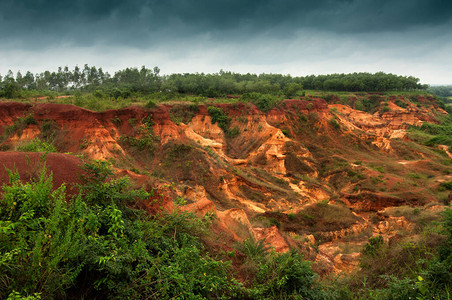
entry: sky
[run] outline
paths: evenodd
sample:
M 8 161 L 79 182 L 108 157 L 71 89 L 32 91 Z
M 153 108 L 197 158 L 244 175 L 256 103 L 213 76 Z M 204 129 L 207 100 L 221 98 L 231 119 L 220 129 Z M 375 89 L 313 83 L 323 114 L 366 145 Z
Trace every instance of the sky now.
M 367 72 L 382 72 L 414 76 L 427 84 L 452 84 L 452 0 L 218 0 L 82 0 L 78 1 L 62 0 L 0 0 L 0 74 L 5 75 L 10 68 L 14 72 L 55 70 L 60 66 L 93 65 L 111 73 L 127 67 L 159 67 L 162 74 L 193 72 L 215 73 L 221 70 L 243 73 L 277 73 L 301 76 L 316 74 Z

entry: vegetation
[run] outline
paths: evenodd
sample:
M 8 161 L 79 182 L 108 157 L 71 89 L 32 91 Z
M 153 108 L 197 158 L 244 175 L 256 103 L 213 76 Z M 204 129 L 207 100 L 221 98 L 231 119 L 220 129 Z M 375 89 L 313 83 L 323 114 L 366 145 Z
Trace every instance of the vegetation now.
M 9 70 L 0 83 L 0 97 L 9 98 L 32 97 L 36 95 L 49 96 L 54 96 L 53 92 L 91 91 L 96 98 L 104 98 L 125 99 L 132 96 L 149 95 L 159 98 L 173 96 L 177 93 L 210 97 L 217 97 L 235 94 L 259 93 L 263 95 L 279 95 L 291 98 L 300 94 L 302 89 L 310 89 L 334 91 L 406 91 L 424 89 L 428 87 L 420 84 L 418 78 L 402 76 L 380 72 L 374 74 L 368 73 L 336 74 L 300 77 L 293 77 L 289 75 L 273 74 L 243 74 L 221 71 L 214 74 L 197 73 L 193 74 L 188 73 L 182 74 L 160 75 L 160 70 L 157 66 L 151 70 L 144 66 L 140 69 L 134 68 L 128 68 L 118 71 L 113 75 L 93 66 L 84 65 L 83 69 L 77 66 L 71 70 L 67 67 L 61 67 L 55 72 L 45 71 L 36 75 L 28 71 L 24 76 L 20 71 L 15 75 Z M 266 99 L 270 96 L 262 96 Z
M 205 226 L 205 222 L 183 213 L 170 215 L 164 214 L 152 218 L 133 208 L 135 201 L 150 196 L 142 190 L 130 190 L 127 178 L 111 179 L 112 172 L 104 161 L 84 166 L 88 175 L 80 187 L 80 195 L 67 202 L 64 185 L 52 191 L 52 178 L 43 170 L 40 179 L 35 182 L 22 183 L 17 174 L 11 173 L 11 184 L 3 187 L 3 193 L 0 202 L 0 297 L 5 299 L 12 293 L 17 292 L 24 296 L 36 293 L 44 298 L 66 297 L 73 298 L 138 298 L 207 297 L 225 295 L 233 296 L 241 286 L 228 276 L 228 264 L 213 260 L 206 255 L 199 240 L 193 233 L 202 231 Z
M 153 123 L 151 114 L 150 116 L 146 117 L 142 119 L 139 128 L 137 129 L 138 137 L 132 136 L 120 136 L 119 142 L 132 148 L 134 148 L 141 152 L 141 151 L 145 151 L 151 154 L 154 152 L 156 143 L 160 140 L 160 137 L 156 136 L 153 131 L 152 128 Z M 129 123 L 130 123 L 132 127 L 135 127 L 135 119 L 129 119 Z
M 44 141 L 42 141 L 38 138 L 28 141 L 28 142 L 21 145 L 17 148 L 18 151 L 29 152 L 56 152 L 56 150 L 54 146 Z
M 402 299 L 406 296 L 428 299 L 434 297 L 445 300 L 450 290 L 452 254 L 452 210 L 446 210 L 439 227 L 424 227 L 425 238 L 410 244 L 399 243 L 397 247 L 385 244 L 380 237 L 371 238 L 363 250 L 362 270 L 345 285 L 323 287 L 307 261 L 295 250 L 280 255 L 272 251 L 263 241 L 250 238 L 236 246 L 236 251 L 243 254 L 239 272 L 246 281 L 244 286 L 233 277 L 231 262 L 216 260 L 208 255 L 200 238 L 208 229 L 209 221 L 181 212 L 151 216 L 136 208 L 140 200 L 153 195 L 141 190 L 131 189 L 127 178 L 111 179 L 113 173 L 107 162 L 96 162 L 84 165 L 85 175 L 79 187 L 80 192 L 68 201 L 64 185 L 53 190 L 51 177 L 44 168 L 38 180 L 24 184 L 16 173 L 10 172 L 10 184 L 3 186 L 0 202 L 0 297 L 63 298 L 153 298 L 166 299 L 174 297 L 197 298 L 283 299 L 293 297 L 307 299 L 339 299 L 356 296 L 365 298 L 372 293 L 375 299 Z M 310 213 L 327 213 L 332 205 L 318 204 L 312 207 Z M 333 209 L 330 216 L 338 215 L 338 209 Z M 365 278 L 365 286 L 357 283 Z
M 248 102 L 248 101 L 256 105 L 261 111 L 266 112 L 267 112 L 272 108 L 278 104 L 281 100 L 279 97 L 269 94 L 262 94 L 255 92 L 251 93 L 247 93 L 243 94 L 241 98 L 243 102 Z
M 448 116 L 442 118 L 441 123 L 437 124 L 431 123 L 425 123 L 418 127 L 411 127 L 411 133 L 413 138 L 418 141 L 423 143 L 428 146 L 442 145 L 446 145 L 452 148 L 452 119 L 451 115 L 446 115 Z
M 414 78 L 381 73 L 360 73 L 294 77 L 275 74 L 239 74 L 221 71 L 215 74 L 184 74 L 160 75 L 158 68 L 125 69 L 112 75 L 94 67 L 61 68 L 57 71 L 13 76 L 11 71 L 0 83 L 0 97 L 38 101 L 38 96 L 45 96 L 47 101 L 75 104 L 93 110 L 102 110 L 136 104 L 144 106 L 136 115 L 127 116 L 121 112 L 107 112 L 101 124 L 116 137 L 122 149 L 112 148 L 112 153 L 126 153 L 109 159 L 118 168 L 132 170 L 146 180 L 147 191 L 132 186 L 128 179 L 115 177 L 109 163 L 97 161 L 84 165 L 84 176 L 74 195 L 66 193 L 65 186 L 52 188 L 52 177 L 45 169 L 29 183 L 23 182 L 16 173 L 10 172 L 10 183 L 3 186 L 0 197 L 0 299 L 75 298 L 184 299 L 449 299 L 451 289 L 451 211 L 438 215 L 440 203 L 449 204 L 452 187 L 449 176 L 452 162 L 438 145 L 451 145 L 451 118 L 431 108 L 449 108 L 430 95 L 418 96 L 423 86 Z M 193 202 L 191 194 L 204 193 L 220 209 L 252 206 L 271 208 L 262 213 L 246 214 L 266 232 L 274 224 L 293 250 L 278 255 L 267 243 L 252 236 L 233 246 L 228 237 L 225 245 L 212 241 L 211 225 L 217 226 L 214 213 L 202 218 L 184 212 L 168 213 L 148 208 L 167 196 L 149 186 L 170 186 L 176 209 Z M 409 139 L 390 139 L 391 152 L 378 152 L 374 135 L 351 130 L 345 121 L 347 115 L 338 105 L 327 120 L 319 109 L 325 102 L 338 103 L 377 115 L 389 111 L 392 103 L 411 110 L 415 107 L 438 122 L 409 128 Z M 65 148 L 60 145 L 66 129 L 39 113 L 22 115 L 3 131 L 1 149 L 50 152 Z M 158 127 L 164 142 L 153 131 L 153 113 L 161 113 L 158 102 L 165 102 L 171 122 L 188 124 L 205 106 L 213 124 L 218 124 L 226 136 L 225 153 L 233 158 L 254 157 L 250 160 L 228 161 L 201 141 Z M 360 267 L 354 273 L 332 281 L 318 276 L 307 260 L 325 253 L 336 267 L 341 268 L 340 261 L 351 266 L 361 249 Z M 285 113 L 284 121 L 268 117 L 267 124 L 280 129 L 290 140 L 276 136 L 281 142 L 273 154 L 284 167 L 265 152 L 262 141 L 273 136 L 260 113 L 255 113 L 253 105 L 221 105 L 225 103 L 252 103 L 264 113 L 274 108 Z M 36 138 L 23 142 L 14 141 L 29 124 L 41 131 Z M 86 136 L 71 144 L 71 151 L 88 147 L 92 137 Z M 236 236 L 245 237 L 250 230 L 241 223 Z M 327 241 L 337 243 L 336 252 L 326 253 Z M 326 274 L 316 262 L 314 269 L 321 275 Z M 327 200 L 311 204 L 312 196 Z M 385 238 L 371 235 L 386 230 Z M 284 162 L 278 152 L 283 142 Z M 301 97 L 304 101 L 282 101 Z
M 18 117 L 11 126 L 6 127 L 5 130 L 5 135 L 8 136 L 18 133 L 20 135 L 25 128 L 29 125 L 38 123 L 32 114 L 28 114 L 23 117 Z
M 452 97 L 452 86 L 448 85 L 449 86 L 430 86 L 427 90 L 427 91 L 436 95 L 439 97 L 443 97 L 441 98 L 446 99 L 447 103 L 449 103 L 451 102 L 448 98 Z
M 238 248 L 257 268 L 249 287 L 245 288 L 231 276 L 229 262 L 216 261 L 207 255 L 198 236 L 206 230 L 207 220 L 196 218 L 186 213 L 162 214 L 152 217 L 134 208 L 139 200 L 151 196 L 143 190 L 131 190 L 127 178 L 111 179 L 113 173 L 106 162 L 97 161 L 83 166 L 86 174 L 79 188 L 81 193 L 66 202 L 65 185 L 53 190 L 52 177 L 43 169 L 40 178 L 33 182 L 23 183 L 17 174 L 10 172 L 10 184 L 4 186 L 0 204 L 0 294 L 1 298 L 28 296 L 48 298 L 143 298 L 166 299 L 175 297 L 190 298 L 247 298 L 251 299 L 280 298 L 296 295 L 313 299 L 323 299 L 324 295 L 309 264 L 296 251 L 280 255 L 270 251 L 261 241 L 247 240 Z
M 174 123 L 178 124 L 183 123 L 188 124 L 192 119 L 199 111 L 199 106 L 196 104 L 186 105 L 180 104 L 172 107 L 171 106 L 170 113 L 170 118 Z
M 442 214 L 441 227 L 429 226 L 425 227 L 418 239 L 402 238 L 395 243 L 386 244 L 380 235 L 369 239 L 362 252 L 361 265 L 361 271 L 356 273 L 354 277 L 349 278 L 348 284 L 350 288 L 349 293 L 354 293 L 365 299 L 372 295 L 374 299 L 450 299 L 450 293 L 452 286 L 452 243 L 452 209 L 447 209 Z
M 223 130 L 227 137 L 232 138 L 234 138 L 240 134 L 240 130 L 238 127 L 234 127 L 230 128 L 230 124 L 231 120 L 220 107 L 210 106 L 208 108 L 208 112 L 211 117 L 211 120 L 212 124 L 218 123 L 218 126 Z

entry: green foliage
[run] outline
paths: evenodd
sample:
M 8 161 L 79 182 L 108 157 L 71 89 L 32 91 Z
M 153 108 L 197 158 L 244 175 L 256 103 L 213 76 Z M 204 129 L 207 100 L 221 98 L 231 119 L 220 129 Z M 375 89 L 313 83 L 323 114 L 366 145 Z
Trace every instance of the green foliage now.
M 384 242 L 382 237 L 381 236 L 377 236 L 369 239 L 367 244 L 364 247 L 362 251 L 364 255 L 369 255 L 367 256 L 375 257 L 377 254 L 379 249 L 380 249 Z
M 441 184 L 440 182 L 439 189 L 441 191 L 448 190 L 452 190 L 452 182 L 442 182 Z
M 29 125 L 33 124 L 35 125 L 38 123 L 32 114 L 27 114 L 23 116 L 25 117 L 19 117 L 14 121 L 13 125 L 9 126 L 5 128 L 5 134 L 9 136 L 15 133 L 21 135 L 22 131 Z
M 325 299 L 325 295 L 316 281 L 316 275 L 312 270 L 309 262 L 305 261 L 302 255 L 298 252 L 293 250 L 289 252 L 281 254 L 275 253 L 267 243 L 263 240 L 256 240 L 251 236 L 241 243 L 236 245 L 236 249 L 245 255 L 245 261 L 242 267 L 242 271 L 243 275 L 251 279 L 252 284 L 250 288 L 247 292 L 247 296 L 252 299 L 284 299 L 292 297 L 304 299 Z
M 428 87 L 419 83 L 419 79 L 411 76 L 400 76 L 380 72 L 372 74 L 368 73 L 313 75 L 302 77 L 293 77 L 289 75 L 273 74 L 242 74 L 222 71 L 213 74 L 195 73 L 160 75 L 160 70 L 157 66 L 150 70 L 144 66 L 140 68 L 127 68 L 116 72 L 112 75 L 99 68 L 85 64 L 82 69 L 77 66 L 72 69 L 59 67 L 55 72 L 45 71 L 35 75 L 28 71 L 25 76 L 17 74 L 16 79 L 11 71 L 0 83 L 0 97 L 11 98 L 26 97 L 33 94 L 45 95 L 49 96 L 49 93 L 82 91 L 92 93 L 88 99 L 84 97 L 77 97 L 76 101 L 85 103 L 89 102 L 90 109 L 101 108 L 100 102 L 107 100 L 114 100 L 118 102 L 124 99 L 146 96 L 148 102 L 150 95 L 153 99 L 165 101 L 172 99 L 178 94 L 212 97 L 223 97 L 231 94 L 258 93 L 264 95 L 285 96 L 290 98 L 303 93 L 301 88 L 321 90 L 350 91 L 407 91 L 424 89 Z M 268 107 L 266 102 L 261 107 Z M 149 101 L 149 107 L 153 105 Z
M 218 126 L 223 130 L 227 137 L 232 138 L 233 138 L 237 137 L 240 133 L 240 129 L 237 127 L 229 128 L 229 127 L 231 120 L 224 112 L 221 108 L 213 106 L 209 106 L 208 108 L 208 112 L 211 117 L 211 120 L 212 124 L 218 123 Z
M 229 138 L 233 138 L 237 137 L 240 133 L 240 129 L 237 127 L 233 127 L 229 129 L 228 128 L 227 135 Z
M 236 245 L 236 249 L 241 252 L 249 259 L 255 261 L 260 261 L 266 258 L 267 253 L 271 248 L 265 241 L 264 239 L 257 240 L 252 236 L 251 236 L 247 239 L 246 239 L 241 243 Z
M 146 151 L 152 154 L 156 148 L 156 144 L 160 141 L 160 137 L 154 134 L 152 127 L 154 123 L 150 114 L 149 116 L 145 117 L 141 120 L 141 124 L 138 130 L 138 136 L 120 136 L 119 142 L 129 146 L 135 148 L 139 151 Z M 129 122 L 132 127 L 136 127 L 135 126 L 136 119 L 129 119 Z
M 155 108 L 157 106 L 155 102 L 152 100 L 150 100 L 146 103 L 145 108 L 150 109 Z
M 183 123 L 188 124 L 199 111 L 199 106 L 195 104 L 191 104 L 193 105 L 174 105 L 170 110 L 170 120 L 177 124 Z
M 452 116 L 448 115 L 441 119 L 439 124 L 428 123 L 424 123 L 419 127 L 414 127 L 414 126 L 410 128 L 411 133 L 417 133 L 419 132 L 425 134 L 424 144 L 428 146 L 445 145 L 452 147 Z
M 3 193 L 0 203 L 0 228 L 2 233 L 0 237 L 0 297 L 4 298 L 14 290 L 27 293 L 44 292 L 43 296 L 51 297 L 63 294 L 63 290 L 74 284 L 76 278 L 80 273 L 84 263 L 76 264 L 85 245 L 83 241 L 83 224 L 71 216 L 69 211 L 77 206 L 76 201 L 71 209 L 65 200 L 64 185 L 52 192 L 52 177 L 46 177 L 44 169 L 39 180 L 35 182 L 23 184 L 16 174 L 11 175 L 11 185 L 2 187 Z
M 408 106 L 408 104 L 407 103 L 402 101 L 399 99 L 395 101 L 395 104 L 400 107 L 403 108 L 407 108 Z
M 291 98 L 297 95 L 302 89 L 303 88 L 301 84 L 293 82 L 286 85 L 283 90 L 284 93 L 287 98 Z
M 276 96 L 269 94 L 264 94 L 253 92 L 255 93 L 246 93 L 242 95 L 241 100 L 245 102 L 251 102 L 257 106 L 261 111 L 266 112 L 267 112 L 277 105 L 280 101 L 280 98 Z
M 444 98 L 451 97 L 452 97 L 452 86 L 448 85 L 450 86 L 430 86 L 427 90 L 427 91 L 436 95 L 440 97 L 446 97 Z
M 5 98 L 9 99 L 20 98 L 22 95 L 21 86 L 16 83 L 12 81 L 7 81 L 3 83 L 0 89 L 0 98 Z
M 19 292 L 13 291 L 9 295 L 7 299 L 8 300 L 37 300 L 41 299 L 41 293 L 35 293 L 32 295 L 26 296 L 22 296 Z
M 309 262 L 305 261 L 302 255 L 296 251 L 290 251 L 282 254 L 278 254 L 274 252 L 270 253 L 266 259 L 258 264 L 258 270 L 252 287 L 249 291 L 250 298 L 261 299 L 286 299 L 290 298 L 309 299 L 325 299 L 326 295 L 321 288 L 316 282 L 316 275 L 312 270 Z
M 452 211 L 447 208 L 442 214 L 442 219 L 439 232 L 432 231 L 434 227 L 426 227 L 422 233 L 422 239 L 415 240 L 403 238 L 396 243 L 388 244 L 384 242 L 381 236 L 371 238 L 362 251 L 361 264 L 361 270 L 353 280 L 359 281 L 351 284 L 354 295 L 361 295 L 362 299 L 368 295 L 374 295 L 374 299 L 449 299 L 452 286 Z M 442 232 L 443 236 L 437 234 Z
M 229 264 L 211 259 L 204 254 L 203 246 L 193 234 L 205 228 L 205 222 L 185 213 L 165 214 L 153 219 L 131 208 L 135 200 L 148 196 L 142 191 L 130 190 L 126 179 L 111 179 L 112 172 L 107 163 L 98 161 L 84 166 L 86 174 L 80 187 L 81 194 L 71 201 L 66 201 L 64 185 L 52 192 L 52 177 L 47 177 L 44 169 L 38 182 L 22 183 L 17 174 L 11 174 L 11 185 L 4 186 L 0 204 L 0 298 L 20 299 L 25 294 L 38 299 L 40 295 L 45 298 L 154 298 L 165 299 L 174 297 L 199 298 L 233 296 L 240 288 L 239 284 L 229 278 L 228 272 Z
M 375 95 L 370 95 L 372 96 L 362 98 L 356 101 L 355 104 L 355 109 L 361 110 L 370 113 L 374 113 L 377 109 L 380 103 L 380 99 L 379 96 Z
M 341 91 L 402 91 L 425 89 L 428 87 L 418 83 L 419 79 L 411 76 L 407 77 L 403 76 L 399 76 L 392 74 L 387 74 L 382 72 L 378 72 L 373 74 L 369 73 L 338 74 L 320 75 L 316 76 L 312 75 L 303 78 L 302 82 L 304 89 L 330 90 Z
M 329 122 L 330 126 L 334 129 L 336 130 L 340 130 L 341 126 L 340 125 L 336 119 L 336 117 L 335 119 L 334 117 L 330 119 Z
M 56 150 L 54 146 L 53 145 L 46 142 L 42 141 L 38 138 L 30 140 L 28 142 L 21 145 L 17 147 L 18 152 L 19 151 L 28 152 L 56 152 Z
M 208 112 L 211 117 L 211 123 L 213 124 L 218 123 L 218 126 L 226 132 L 228 129 L 230 122 L 230 118 L 226 115 L 222 109 L 223 108 L 213 106 L 209 106 L 208 108 Z

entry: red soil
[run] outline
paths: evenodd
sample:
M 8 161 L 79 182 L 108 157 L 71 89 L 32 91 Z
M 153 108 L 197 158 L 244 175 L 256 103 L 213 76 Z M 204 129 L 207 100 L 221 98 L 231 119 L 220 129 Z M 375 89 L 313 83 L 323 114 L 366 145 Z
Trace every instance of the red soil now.
M 7 170 L 17 170 L 22 180 L 27 182 L 34 179 L 39 178 L 43 166 L 47 167 L 49 172 L 51 172 L 53 177 L 53 187 L 58 189 L 64 182 L 68 187 L 67 191 L 70 195 L 76 191 L 72 188 L 75 183 L 80 183 L 80 174 L 82 174 L 82 169 L 79 168 L 82 162 L 79 158 L 70 155 L 57 153 L 50 153 L 46 158 L 41 160 L 43 157 L 43 153 L 10 152 L 0 152 L 0 181 L 1 185 L 9 183 L 9 176 Z

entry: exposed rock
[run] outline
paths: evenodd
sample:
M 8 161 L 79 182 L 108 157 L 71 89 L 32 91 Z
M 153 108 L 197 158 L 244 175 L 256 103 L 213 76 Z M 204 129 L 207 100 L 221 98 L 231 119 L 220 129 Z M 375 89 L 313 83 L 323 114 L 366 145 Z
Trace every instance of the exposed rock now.
M 253 228 L 252 231 L 255 238 L 259 240 L 263 239 L 268 243 L 274 248 L 276 252 L 281 253 L 286 252 L 290 250 L 290 248 L 288 244 L 284 238 L 283 238 L 278 229 L 275 225 L 271 227 L 267 228 Z

